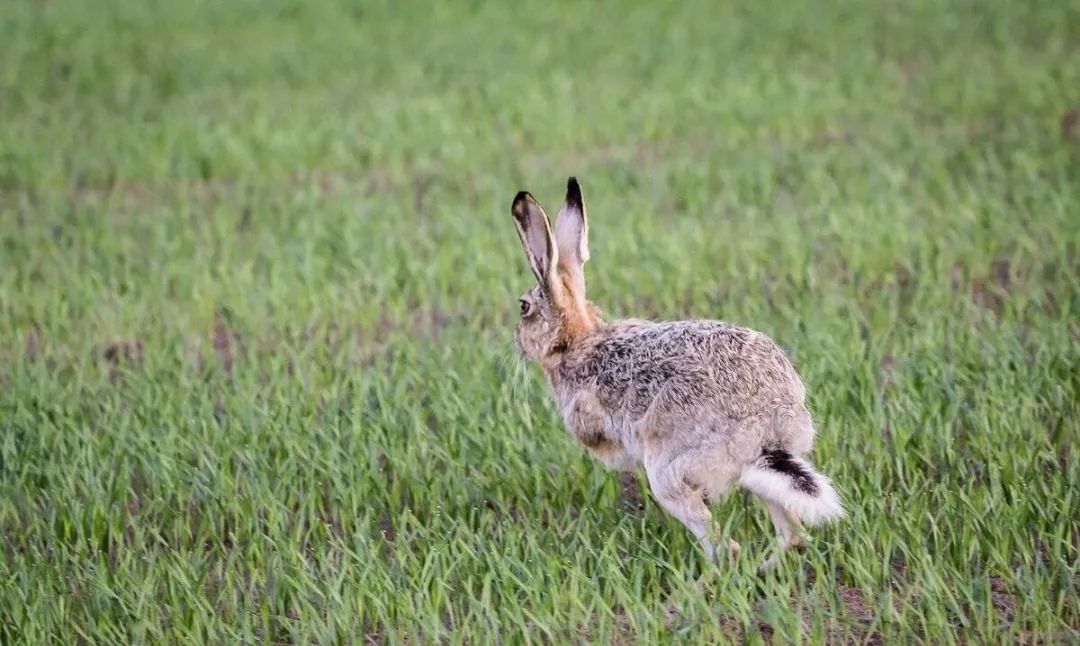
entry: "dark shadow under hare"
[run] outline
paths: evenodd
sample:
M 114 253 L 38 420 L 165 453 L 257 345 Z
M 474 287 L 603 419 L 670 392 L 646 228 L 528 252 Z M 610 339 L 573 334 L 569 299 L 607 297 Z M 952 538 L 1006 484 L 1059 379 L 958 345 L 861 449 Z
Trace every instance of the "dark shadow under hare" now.
M 630 470 L 644 468 L 655 499 L 694 534 L 711 560 L 717 553 L 708 501 L 720 498 L 736 484 L 762 498 L 777 529 L 780 549 L 761 566 L 774 567 L 784 549 L 801 541 L 801 523 L 814 524 L 841 517 L 845 512 L 828 478 L 814 470 L 804 457 L 811 449 L 815 431 L 805 400 L 805 386 L 782 350 L 763 333 L 719 321 L 701 320 L 658 322 L 639 320 L 602 321 L 597 309 L 586 299 L 583 267 L 589 257 L 587 215 L 578 182 L 572 176 L 553 230 L 540 204 L 527 192 L 517 193 L 511 209 L 526 256 L 538 283 L 521 298 L 521 317 L 514 334 L 520 351 L 543 367 L 568 430 L 607 466 Z M 737 555 L 737 542 L 719 545 Z

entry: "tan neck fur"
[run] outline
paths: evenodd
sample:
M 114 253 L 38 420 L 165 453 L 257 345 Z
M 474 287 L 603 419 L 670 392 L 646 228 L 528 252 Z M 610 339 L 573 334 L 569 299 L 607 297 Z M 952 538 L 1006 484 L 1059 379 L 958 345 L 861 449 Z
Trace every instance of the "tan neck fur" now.
M 603 324 L 598 309 L 584 299 L 584 295 L 576 293 L 574 286 L 564 282 L 560 297 L 558 308 L 562 315 L 559 333 L 549 348 L 546 356 L 541 359 L 541 364 L 544 369 L 550 372 L 555 370 L 561 362 L 564 354 L 577 342 L 586 337 Z

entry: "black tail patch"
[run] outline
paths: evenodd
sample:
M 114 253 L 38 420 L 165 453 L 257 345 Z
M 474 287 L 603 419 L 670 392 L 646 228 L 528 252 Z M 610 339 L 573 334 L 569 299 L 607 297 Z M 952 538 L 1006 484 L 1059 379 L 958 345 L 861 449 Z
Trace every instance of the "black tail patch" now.
M 762 457 L 764 466 L 769 469 L 788 476 L 792 481 L 793 488 L 810 496 L 815 496 L 818 492 L 818 486 L 811 472 L 801 463 L 795 460 L 791 454 L 781 449 L 764 450 Z

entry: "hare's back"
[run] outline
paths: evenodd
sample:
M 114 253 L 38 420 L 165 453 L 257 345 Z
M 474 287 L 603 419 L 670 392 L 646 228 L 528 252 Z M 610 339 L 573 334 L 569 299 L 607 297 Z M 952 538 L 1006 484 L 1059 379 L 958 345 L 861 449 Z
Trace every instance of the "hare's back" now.
M 711 320 L 659 322 L 628 320 L 613 323 L 602 328 L 568 354 L 560 371 L 564 379 L 594 391 L 608 406 L 619 406 L 632 416 L 643 414 L 660 394 L 673 404 L 696 408 L 702 406 L 733 419 L 753 416 L 779 404 L 802 406 L 805 395 L 802 383 L 784 352 L 766 334 L 724 322 Z

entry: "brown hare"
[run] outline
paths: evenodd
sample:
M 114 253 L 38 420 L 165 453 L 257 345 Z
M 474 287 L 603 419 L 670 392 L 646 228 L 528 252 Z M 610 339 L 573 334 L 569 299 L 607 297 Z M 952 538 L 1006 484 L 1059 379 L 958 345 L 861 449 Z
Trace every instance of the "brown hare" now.
M 514 337 L 521 352 L 541 365 L 568 430 L 606 466 L 630 470 L 644 468 L 655 499 L 693 533 L 710 559 L 717 556 L 708 501 L 717 499 L 737 484 L 763 498 L 779 534 L 779 551 L 761 566 L 774 567 L 782 551 L 800 540 L 802 522 L 813 524 L 841 517 L 845 513 L 832 484 L 803 458 L 811 449 L 815 431 L 805 400 L 805 387 L 785 353 L 763 333 L 719 321 L 703 320 L 656 322 L 641 320 L 604 321 L 586 297 L 584 266 L 589 257 L 586 211 L 577 179 L 571 177 L 553 230 L 540 204 L 527 192 L 517 193 L 510 210 L 537 284 L 520 299 L 521 316 Z M 736 555 L 740 546 L 732 541 L 723 546 Z

